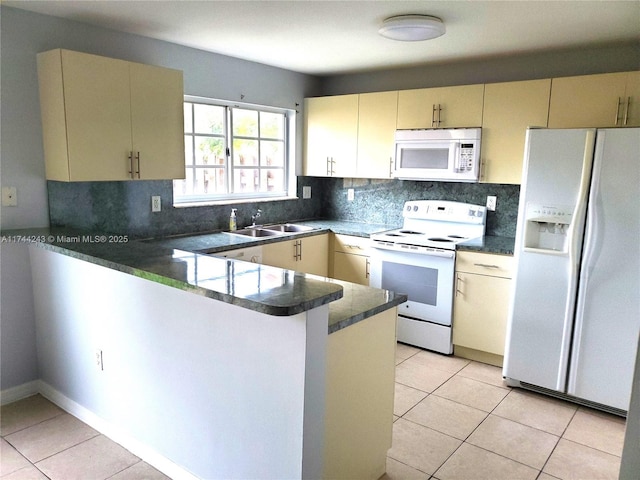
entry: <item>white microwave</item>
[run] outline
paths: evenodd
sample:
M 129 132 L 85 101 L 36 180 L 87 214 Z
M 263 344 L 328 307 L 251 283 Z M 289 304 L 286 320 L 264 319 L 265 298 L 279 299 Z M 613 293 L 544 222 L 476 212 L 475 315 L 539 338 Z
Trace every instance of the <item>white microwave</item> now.
M 395 148 L 394 177 L 401 179 L 462 182 L 478 182 L 480 171 L 480 154 L 481 128 L 461 128 L 457 129 L 439 129 L 397 130 L 395 137 Z

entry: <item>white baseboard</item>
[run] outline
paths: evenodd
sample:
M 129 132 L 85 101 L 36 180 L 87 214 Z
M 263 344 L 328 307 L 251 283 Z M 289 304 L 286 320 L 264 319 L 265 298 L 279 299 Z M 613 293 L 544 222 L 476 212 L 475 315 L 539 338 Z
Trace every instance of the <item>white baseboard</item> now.
M 0 405 L 5 405 L 39 393 L 39 380 L 35 380 L 21 385 L 3 390 L 0 393 Z
M 112 424 L 64 395 L 43 381 L 38 380 L 23 385 L 2 391 L 2 404 L 5 404 L 5 394 L 7 398 L 6 403 L 10 403 L 8 399 L 13 398 L 17 400 L 38 393 L 69 413 L 117 443 L 147 463 L 171 478 L 175 480 L 199 480 L 196 476 L 174 463 L 170 460 L 129 435 L 120 428 Z

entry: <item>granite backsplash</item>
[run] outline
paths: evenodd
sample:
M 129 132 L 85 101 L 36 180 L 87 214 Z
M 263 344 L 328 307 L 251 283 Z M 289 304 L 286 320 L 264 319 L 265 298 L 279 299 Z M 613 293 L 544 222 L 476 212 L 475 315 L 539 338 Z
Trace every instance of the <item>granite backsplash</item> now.
M 228 229 L 229 212 L 232 207 L 238 209 L 238 227 L 251 224 L 251 216 L 259 207 L 262 211 L 261 223 L 270 223 L 321 218 L 393 225 L 402 225 L 401 211 L 404 200 L 437 199 L 457 201 L 485 205 L 487 195 L 497 195 L 497 210 L 487 215 L 487 235 L 514 236 L 518 208 L 519 186 L 509 185 L 410 181 L 298 177 L 298 200 L 290 200 L 179 208 L 173 208 L 172 181 L 80 182 L 47 182 L 51 226 L 61 226 L 86 230 L 126 234 L 134 238 L 145 238 L 223 230 Z M 161 196 L 162 212 L 151 213 L 151 198 L 154 194 Z M 312 199 L 302 199 L 302 186 L 311 186 Z M 353 187 L 355 194 L 353 201 L 347 201 L 347 190 Z

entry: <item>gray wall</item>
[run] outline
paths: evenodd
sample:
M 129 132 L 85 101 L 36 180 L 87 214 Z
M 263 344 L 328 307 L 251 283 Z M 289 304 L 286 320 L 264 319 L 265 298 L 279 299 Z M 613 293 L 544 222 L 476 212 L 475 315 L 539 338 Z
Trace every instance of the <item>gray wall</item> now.
M 473 60 L 451 63 L 442 63 L 425 67 L 418 67 L 368 73 L 340 75 L 322 78 L 322 95 L 332 95 L 431 87 L 512 81 L 635 70 L 640 69 L 640 42 L 615 44 L 606 46 L 585 46 L 577 49 L 561 50 Z

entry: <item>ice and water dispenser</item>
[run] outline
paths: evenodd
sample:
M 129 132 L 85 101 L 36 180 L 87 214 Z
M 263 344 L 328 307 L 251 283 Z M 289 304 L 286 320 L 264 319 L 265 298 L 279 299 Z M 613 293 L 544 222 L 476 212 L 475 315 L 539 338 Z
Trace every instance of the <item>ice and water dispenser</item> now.
M 553 206 L 538 204 L 527 204 L 525 214 L 526 223 L 525 230 L 524 246 L 525 250 L 544 251 L 547 253 L 566 253 L 568 250 L 568 235 L 573 214 L 573 207 L 569 206 Z

